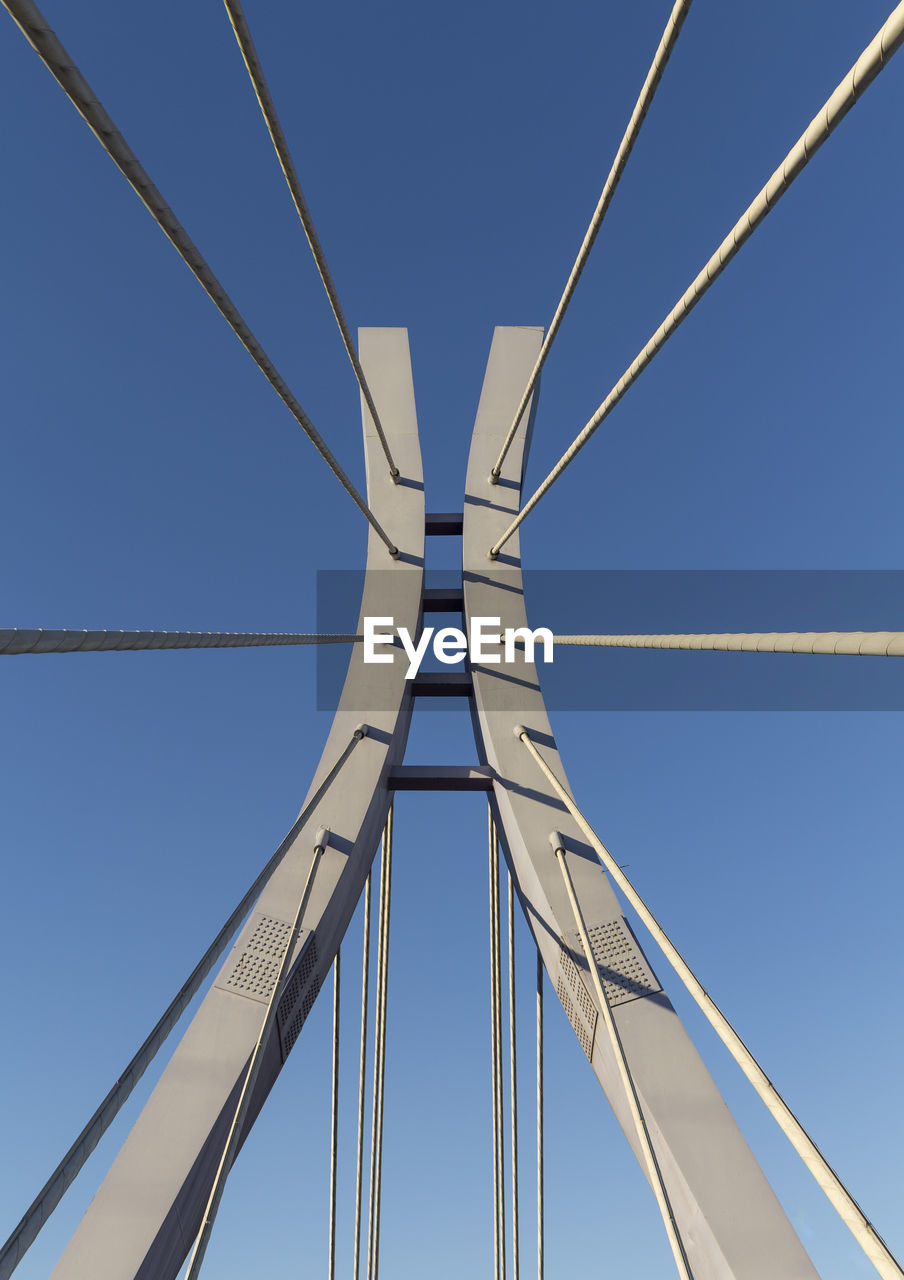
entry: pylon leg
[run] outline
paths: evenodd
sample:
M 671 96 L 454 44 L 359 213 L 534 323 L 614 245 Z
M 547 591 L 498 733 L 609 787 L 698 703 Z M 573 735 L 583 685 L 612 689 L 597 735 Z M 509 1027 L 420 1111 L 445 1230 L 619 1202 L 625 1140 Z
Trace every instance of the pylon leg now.
M 53 1273 L 54 1280 L 122 1280 L 126 1277 L 171 1280 L 176 1276 L 195 1238 L 292 922 L 319 828 L 330 831 L 329 844 L 322 856 L 242 1132 L 244 1140 L 285 1061 L 331 965 L 364 886 L 391 800 L 386 774 L 403 759 L 411 713 L 411 691 L 403 663 L 376 667 L 363 663 L 362 645 L 354 646 L 338 709 L 308 796 L 312 796 L 363 721 L 368 730 L 274 872 L 234 946 Z M 424 493 L 407 335 L 404 329 L 361 330 L 360 355 L 404 481 L 393 484 L 370 414 L 362 406 L 369 504 L 403 553 L 392 561 L 378 537 L 370 531 L 361 616 L 390 615 L 415 633 L 421 612 L 424 556 Z
M 594 853 L 512 730 L 523 723 L 558 779 L 566 778 L 543 701 L 536 668 L 525 656 L 516 667 L 474 662 L 472 712 L 481 758 L 494 772 L 492 803 L 519 897 L 554 989 L 640 1163 L 649 1177 L 609 1038 L 602 1033 L 602 1015 L 550 838 L 553 829 L 563 833 L 575 892 L 621 1041 L 675 1218 L 696 1280 L 814 1280 L 816 1272 L 644 954 Z M 494 563 L 486 553 L 517 513 L 536 397 L 506 458 L 498 484 L 490 488 L 488 477 L 541 345 L 541 329 L 496 328 L 471 444 L 463 525 L 463 586 L 465 618 L 500 618 L 502 628 L 527 626 L 518 537 L 512 538 Z

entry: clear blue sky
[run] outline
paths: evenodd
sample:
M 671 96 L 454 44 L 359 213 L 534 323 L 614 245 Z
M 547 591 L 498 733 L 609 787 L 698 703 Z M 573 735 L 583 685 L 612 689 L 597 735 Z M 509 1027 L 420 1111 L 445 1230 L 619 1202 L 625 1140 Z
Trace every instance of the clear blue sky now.
M 6 15 L 2 25 L 3 442 L 2 626 L 304 631 L 314 627 L 315 570 L 360 565 L 366 527 L 263 378 Z M 0 671 L 4 867 L 1 1236 L 12 1226 L 295 816 L 330 720 L 316 709 L 313 654 L 283 650 L 6 659 Z M 670 8 L 669 4 L 281 6 L 248 0 L 247 13 L 350 323 L 408 327 L 430 508 L 459 508 L 468 443 L 493 325 L 548 323 Z M 901 349 L 904 53 L 885 72 L 524 528 L 524 557 L 536 568 L 903 568 Z M 903 1254 L 900 1075 L 902 732 L 900 713 L 561 713 L 553 720 L 572 783 L 589 816 L 895 1250 Z M 887 16 L 887 0 L 766 0 L 752 7 L 696 0 L 545 374 L 528 481 L 538 481 L 620 375 Z M 343 464 L 363 484 L 358 395 L 221 5 L 46 2 L 52 25 Z M 480 798 L 402 798 L 397 807 L 383 1245 L 385 1276 L 487 1274 L 492 1267 L 485 819 Z M 329 1001 L 321 999 L 234 1171 L 205 1269 L 220 1278 L 326 1271 Z M 604 1243 L 613 1273 L 649 1280 L 672 1273 L 654 1202 L 551 992 L 548 1021 L 548 1275 L 590 1265 Z M 849 1236 L 651 947 L 653 960 L 825 1280 L 871 1276 Z M 19 1271 L 23 1280 L 46 1277 L 153 1081 L 150 1074 Z M 339 1273 L 349 1275 L 359 922 L 348 943 Z M 522 928 L 524 1270 L 533 1268 L 531 958 Z M 408 760 L 472 760 L 475 752 L 464 713 L 416 720 Z

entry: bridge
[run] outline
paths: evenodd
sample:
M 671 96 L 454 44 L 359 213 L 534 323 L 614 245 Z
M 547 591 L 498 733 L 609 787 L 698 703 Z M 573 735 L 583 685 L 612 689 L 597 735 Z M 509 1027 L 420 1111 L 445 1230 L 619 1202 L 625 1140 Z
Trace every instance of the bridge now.
M 732 1017 L 712 996 L 717 983 L 690 965 L 691 945 L 671 936 L 666 907 L 643 895 L 602 839 L 598 797 L 572 793 L 544 701 L 542 674 L 526 652 L 505 663 L 474 662 L 460 674 L 426 673 L 409 683 L 401 660 L 369 669 L 359 642 L 365 618 L 386 614 L 416 633 L 429 612 L 466 624 L 480 616 L 525 626 L 519 530 L 886 65 L 904 37 L 904 7 L 893 12 L 540 484 L 524 488 L 524 472 L 538 407 L 539 376 L 691 6 L 675 4 L 557 309 L 548 327 L 501 327 L 492 339 L 460 510 L 436 515 L 425 490 L 408 334 L 402 329 L 362 329 L 355 343 L 337 296 L 244 15 L 232 0 L 226 6 L 283 172 L 323 280 L 361 396 L 368 488 L 360 493 L 35 5 L 9 0 L 7 9 L 226 319 L 369 527 L 364 597 L 354 634 L 8 630 L 0 638 L 7 656 L 132 649 L 346 646 L 350 656 L 345 686 L 299 815 L 273 854 L 266 857 L 133 1059 L 117 1065 L 114 1085 L 14 1227 L 2 1255 L 3 1274 L 13 1274 L 101 1138 L 194 1000 L 188 1026 L 53 1273 L 63 1276 L 199 1275 L 215 1232 L 228 1178 L 244 1141 L 278 1101 L 268 1099 L 300 1037 L 306 1039 L 329 990 L 333 1001 L 331 1131 L 322 1171 L 330 1192 L 324 1222 L 330 1275 L 335 1274 L 338 1229 L 352 1227 L 354 1273 L 378 1274 L 384 1189 L 382 1154 L 390 982 L 391 864 L 397 815 L 413 791 L 473 792 L 489 798 L 489 1078 L 492 1161 L 487 1180 L 493 1219 L 490 1264 L 498 1277 L 530 1265 L 544 1275 L 547 1227 L 544 1137 L 548 1098 L 541 1069 L 528 1107 L 525 1061 L 541 1064 L 550 1004 L 558 1003 L 642 1170 L 673 1266 L 683 1276 L 816 1275 L 816 1271 L 693 1043 L 671 998 L 680 990 L 712 1027 L 879 1275 L 901 1276 L 901 1268 L 871 1218 L 824 1155 Z M 677 648 L 869 661 L 904 655 L 904 637 L 899 631 L 801 631 L 791 632 L 613 634 L 556 634 L 556 649 Z M 427 697 L 462 698 L 475 728 L 472 753 L 454 764 L 413 757 L 406 741 Z M 365 929 L 359 1045 L 340 1056 L 340 958 L 349 930 Z M 357 1063 L 357 1107 L 342 1123 L 355 1131 L 353 1207 L 339 1204 L 339 1066 Z M 461 581 L 441 598 L 424 583 L 431 542 L 460 547 Z M 525 1149 L 536 1159 L 536 1247 L 523 1238 Z M 515 1014 L 526 973 L 536 1009 L 529 1036 Z M 137 901 L 127 907 L 137 949 L 143 916 Z M 438 887 L 452 866 L 440 863 L 435 872 Z M 448 997 L 430 988 L 434 1010 Z M 317 1158 L 304 1140 L 304 1163 Z M 458 794 L 460 805 L 484 803 Z

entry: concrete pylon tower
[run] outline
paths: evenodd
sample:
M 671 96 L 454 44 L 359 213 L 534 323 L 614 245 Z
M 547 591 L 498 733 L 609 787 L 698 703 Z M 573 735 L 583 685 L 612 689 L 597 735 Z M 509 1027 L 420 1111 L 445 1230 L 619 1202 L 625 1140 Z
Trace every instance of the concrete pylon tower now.
M 53 1280 L 174 1280 L 198 1235 L 255 1047 L 264 1025 L 259 1064 L 234 1145 L 240 1147 L 300 1034 L 360 898 L 395 789 L 433 786 L 486 789 L 507 865 L 547 973 L 585 1054 L 653 1188 L 669 1205 L 675 1235 L 694 1280 L 807 1280 L 817 1274 L 692 1044 L 624 915 L 624 909 L 580 828 L 531 760 L 518 735 L 527 734 L 558 778 L 565 779 L 531 654 L 521 651 L 513 663 L 474 663 L 466 673 L 406 679 L 407 659 L 397 650 L 392 664 L 368 665 L 355 645 L 342 695 L 307 801 L 321 796 L 298 829 L 55 1270 Z M 400 555 L 389 571 L 380 539 L 371 533 L 360 619 L 388 615 L 415 634 L 437 601 L 424 591 L 425 535 L 450 528 L 426 514 L 407 331 L 368 329 L 360 332 L 361 360 L 385 421 L 402 480 L 395 484 L 383 464 L 371 417 L 363 405 L 369 504 L 398 540 Z M 527 626 L 517 538 L 494 565 L 485 551 L 518 508 L 535 398 L 489 503 L 485 480 L 540 347 L 541 329 L 501 328 L 495 332 L 472 441 L 461 522 L 463 588 L 441 608 L 461 607 L 465 625 L 474 617 L 501 618 L 503 628 Z M 414 699 L 439 692 L 469 699 L 480 764 L 441 772 L 403 763 Z M 581 931 L 590 939 L 595 976 L 589 966 Z M 322 786 L 345 753 L 344 764 L 324 791 Z M 631 1094 L 643 1113 L 638 1130 Z M 292 942 L 283 974 L 279 960 Z

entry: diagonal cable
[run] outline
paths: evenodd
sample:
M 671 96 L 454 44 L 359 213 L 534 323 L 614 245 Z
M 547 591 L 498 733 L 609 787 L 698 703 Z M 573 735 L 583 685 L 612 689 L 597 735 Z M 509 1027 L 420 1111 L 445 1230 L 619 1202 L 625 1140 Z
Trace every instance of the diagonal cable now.
M 904 40 L 904 4 L 903 0 L 895 8 L 883 26 L 827 101 L 660 326 L 616 384 L 568 449 L 488 553 L 490 559 L 495 559 L 501 549 L 582 448 L 643 371 L 805 167 L 808 162 L 888 62 Z
M 349 479 L 249 328 L 220 283 L 86 82 L 33 0 L 2 0 L 3 4 L 39 56 L 196 277 L 323 458 L 393 556 L 399 554 L 397 549 Z
M 220 1206 L 226 1182 L 243 1139 L 243 1132 L 254 1097 L 254 1092 L 264 1059 L 267 1044 L 273 1032 L 279 1002 L 285 991 L 297 942 L 299 938 L 318 867 L 329 842 L 330 831 L 321 827 L 316 834 L 312 858 L 290 931 L 287 937 L 276 978 L 269 996 L 255 1046 L 249 1060 L 230 1126 L 190 1256 L 184 1280 L 198 1280 Z
M 501 467 L 510 447 L 577 285 L 641 128 L 693 0 L 676 0 L 655 55 L 614 159 L 599 200 L 523 394 L 496 462 L 490 474 L 490 483 L 495 484 L 501 472 Z
M 306 201 L 300 185 L 286 140 L 239 0 L 223 0 L 261 110 L 299 217 L 303 227 L 362 395 L 373 421 L 393 479 L 398 481 L 399 471 L 395 464 L 371 393 L 362 368 Z
M 367 725 L 362 724 L 356 727 L 349 741 L 274 853 L 259 873 L 178 992 L 31 1204 L 8 1239 L 0 1248 L 0 1280 L 8 1280 L 113 1121 L 231 939 L 235 934 L 267 882 L 337 777 L 356 746 L 368 733 Z
M 562 835 L 555 831 L 550 833 L 549 840 L 560 868 L 590 977 L 597 998 L 602 1022 L 605 1028 L 634 1127 L 649 1182 L 659 1207 L 680 1280 L 694 1280 L 661 1165 L 656 1153 L 627 1056 L 603 985 L 583 914 L 576 895 Z
M 745 1075 L 883 1280 L 904 1280 L 904 1272 L 873 1225 L 824 1157 L 742 1039 L 701 983 L 581 811 L 566 788 L 543 758 L 524 726 L 518 724 L 513 730 L 595 851 L 602 865 L 633 908 L 690 994 Z

